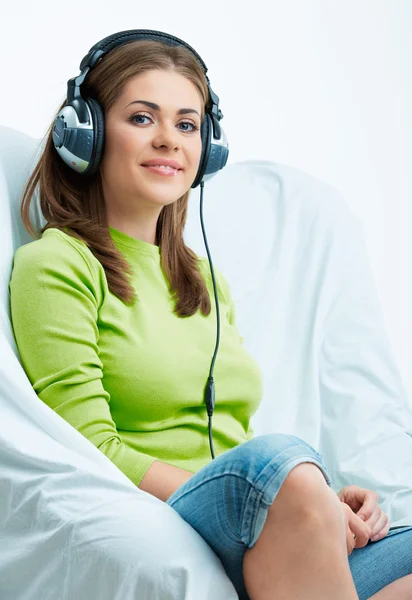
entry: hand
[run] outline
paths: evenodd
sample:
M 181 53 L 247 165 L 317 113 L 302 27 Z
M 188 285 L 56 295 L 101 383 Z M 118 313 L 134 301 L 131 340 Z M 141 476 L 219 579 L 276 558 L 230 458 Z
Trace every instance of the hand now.
M 358 517 L 365 521 L 371 530 L 370 537 L 372 541 L 377 541 L 386 536 L 389 530 L 390 526 L 388 515 L 382 511 L 378 504 L 378 494 L 374 491 L 363 488 L 356 485 L 345 486 L 337 495 L 342 502 L 347 504 Z
M 354 548 L 360 548 L 366 546 L 369 540 L 371 530 L 369 526 L 358 517 L 346 503 L 341 502 L 341 506 L 345 521 L 346 544 L 348 557 L 351 554 Z

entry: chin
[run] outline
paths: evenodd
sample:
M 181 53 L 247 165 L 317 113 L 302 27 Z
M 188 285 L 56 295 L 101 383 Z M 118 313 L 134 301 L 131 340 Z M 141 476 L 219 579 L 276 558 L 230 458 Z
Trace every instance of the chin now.
M 153 196 L 153 192 L 152 194 L 145 197 L 147 203 L 152 205 L 156 205 L 160 207 L 166 206 L 172 204 L 178 200 L 183 194 L 179 195 L 174 194 L 173 196 L 169 195 L 160 194 Z
M 179 186 L 180 189 L 175 188 L 170 190 L 166 189 L 164 185 L 160 186 L 153 185 L 150 188 L 150 192 L 147 194 L 147 198 L 151 201 L 157 204 L 168 204 L 172 203 L 176 201 L 181 197 L 190 189 L 185 186 Z

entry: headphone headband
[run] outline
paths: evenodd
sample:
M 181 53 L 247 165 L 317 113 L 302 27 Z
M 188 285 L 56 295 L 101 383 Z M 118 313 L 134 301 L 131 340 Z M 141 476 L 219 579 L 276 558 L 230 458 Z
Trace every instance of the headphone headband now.
M 185 47 L 192 52 L 195 57 L 200 64 L 205 74 L 208 81 L 209 81 L 206 74 L 208 70 L 206 65 L 198 53 L 185 41 L 170 34 L 154 30 L 128 30 L 121 32 L 112 34 L 97 43 L 90 49 L 88 54 L 83 59 L 80 64 L 81 71 L 87 66 L 94 67 L 99 58 L 116 47 L 122 44 L 143 39 L 154 39 L 159 38 L 158 41 L 172 46 L 181 45 Z M 101 51 L 101 54 L 94 54 L 97 50 Z

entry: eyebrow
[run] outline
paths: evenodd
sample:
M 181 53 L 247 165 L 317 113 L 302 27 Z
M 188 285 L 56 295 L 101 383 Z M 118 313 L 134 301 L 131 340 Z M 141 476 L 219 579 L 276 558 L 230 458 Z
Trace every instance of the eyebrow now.
M 124 110 L 129 106 L 132 104 L 139 103 L 143 104 L 154 110 L 161 112 L 161 110 L 160 106 L 155 103 L 143 100 L 135 100 L 128 104 L 123 110 Z M 180 114 L 196 113 L 200 118 L 200 114 L 196 110 L 189 108 L 182 108 L 177 111 L 177 114 L 182 115 Z

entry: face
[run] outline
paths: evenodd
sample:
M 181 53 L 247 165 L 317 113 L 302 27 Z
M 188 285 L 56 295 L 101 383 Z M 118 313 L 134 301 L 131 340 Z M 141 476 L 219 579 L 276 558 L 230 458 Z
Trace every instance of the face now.
M 195 85 L 179 73 L 161 70 L 150 70 L 129 80 L 125 86 L 122 94 L 105 116 L 105 147 L 100 169 L 106 206 L 109 214 L 117 214 L 129 219 L 149 218 L 159 214 L 163 206 L 174 202 L 190 189 L 197 173 L 201 154 L 201 137 L 200 132 L 202 108 L 202 99 Z M 182 168 L 173 175 L 169 176 L 155 173 L 141 164 L 151 159 L 171 159 L 177 161 Z M 134 103 L 137 99 L 160 105 L 160 111 L 141 103 Z M 197 112 L 178 113 L 179 109 L 190 109 Z

